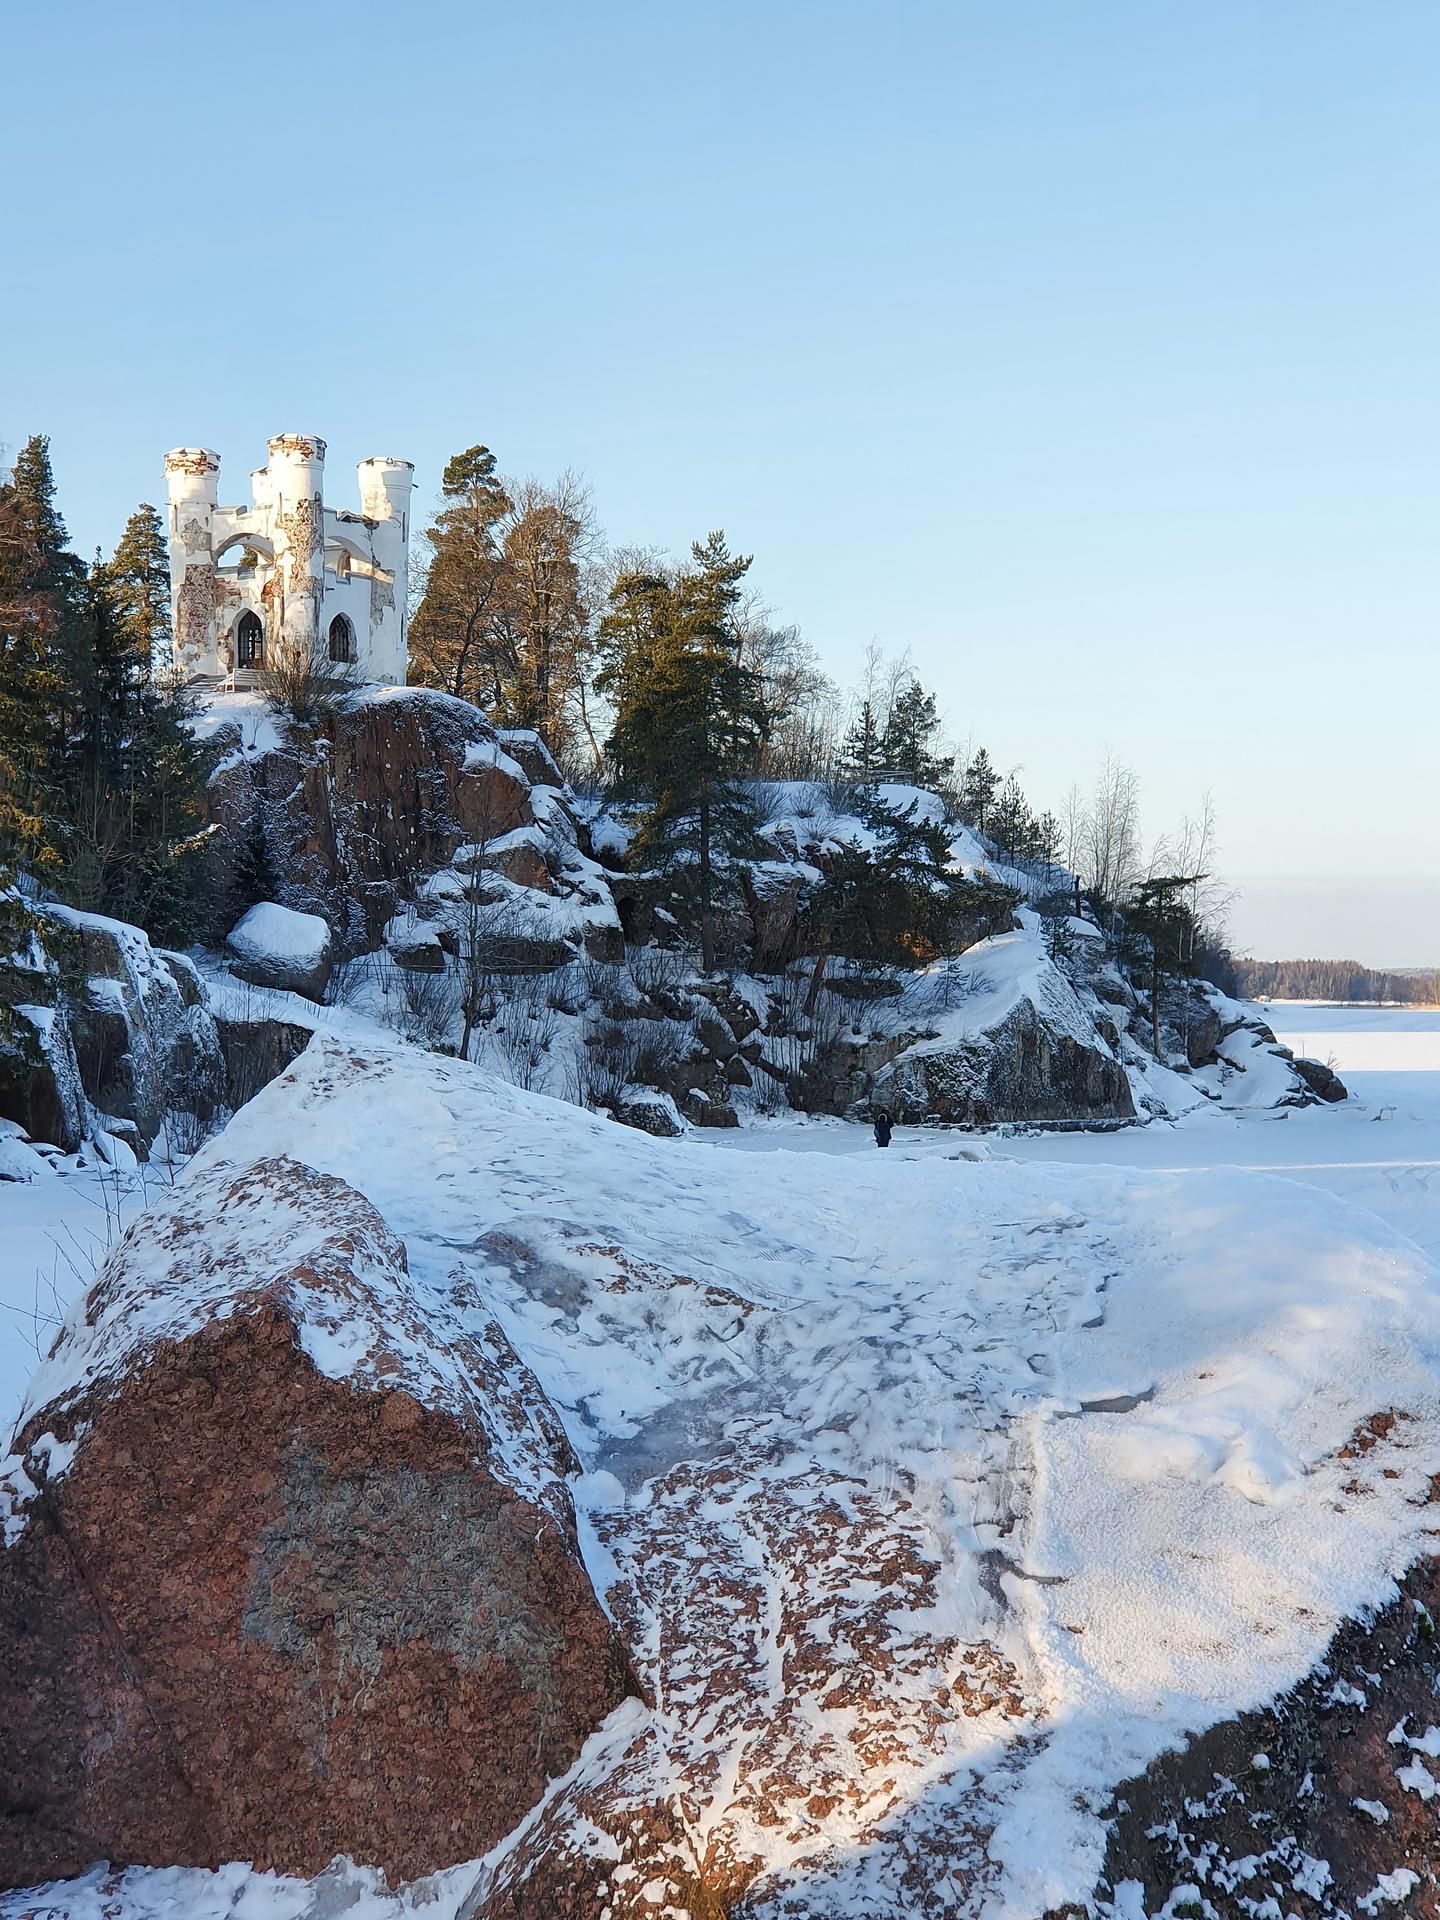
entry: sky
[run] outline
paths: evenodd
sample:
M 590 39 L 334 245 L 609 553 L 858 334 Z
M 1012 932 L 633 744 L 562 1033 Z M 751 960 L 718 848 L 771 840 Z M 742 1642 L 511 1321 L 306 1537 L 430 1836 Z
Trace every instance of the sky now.
M 1351 956 L 1375 965 L 1440 963 L 1440 857 L 1432 822 L 1440 557 L 1440 11 L 1431 0 L 1083 0 L 605 4 L 249 4 L 242 9 L 62 0 L 7 17 L 1 90 L 10 188 L 0 255 L 0 442 L 49 433 L 63 511 L 78 547 L 111 546 L 133 504 L 161 496 L 164 450 L 203 443 L 222 454 L 221 500 L 237 499 L 273 432 L 324 435 L 330 503 L 351 505 L 352 463 L 376 452 L 412 458 L 423 511 L 449 453 L 483 439 L 511 474 L 582 471 L 612 540 L 679 551 L 717 526 L 755 559 L 751 580 L 848 686 L 870 641 L 909 652 L 958 739 L 972 738 L 1055 811 L 1109 750 L 1138 771 L 1148 836 L 1171 830 L 1213 792 L 1237 945 L 1260 954 Z

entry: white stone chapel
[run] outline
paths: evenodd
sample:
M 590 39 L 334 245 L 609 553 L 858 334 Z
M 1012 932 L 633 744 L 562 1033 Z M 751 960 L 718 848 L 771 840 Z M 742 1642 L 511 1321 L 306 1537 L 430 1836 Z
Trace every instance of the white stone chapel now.
M 175 661 L 185 680 L 243 686 L 253 682 L 257 669 L 300 654 L 350 666 L 358 680 L 376 684 L 404 684 L 407 664 L 406 608 L 412 464 L 392 457 L 359 462 L 359 513 L 324 505 L 325 441 L 313 436 L 286 433 L 268 441 L 268 463 L 252 473 L 250 506 L 218 506 L 218 455 L 206 449 L 176 449 L 165 456 Z

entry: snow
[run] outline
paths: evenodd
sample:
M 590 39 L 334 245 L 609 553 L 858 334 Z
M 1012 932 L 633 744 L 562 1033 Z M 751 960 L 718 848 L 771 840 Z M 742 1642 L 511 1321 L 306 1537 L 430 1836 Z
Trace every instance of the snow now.
M 1417 1495 L 1440 1463 L 1439 1219 L 1433 1198 L 1440 1091 L 1440 1015 L 1270 1008 L 1282 1043 L 1336 1061 L 1354 1097 L 1336 1109 L 1200 1108 L 1180 1121 L 1101 1135 L 1000 1133 L 985 1140 L 904 1127 L 881 1157 L 864 1129 L 814 1119 L 658 1142 L 417 1050 L 331 1038 L 329 1009 L 311 1051 L 198 1155 L 184 1185 L 280 1151 L 356 1185 L 408 1245 L 411 1304 L 443 1321 L 491 1315 L 545 1388 L 583 1463 L 574 1494 L 591 1578 L 632 1634 L 642 1674 L 663 1684 L 663 1713 L 627 1703 L 655 1755 L 649 1786 L 695 1808 L 696 1834 L 763 1860 L 754 1913 L 894 1920 L 918 1911 L 900 1887 L 909 1834 L 938 1844 L 980 1818 L 986 1914 L 1007 1920 L 1087 1895 L 1101 1854 L 1106 1792 L 1183 1734 L 1271 1698 L 1314 1667 L 1339 1619 L 1389 1597 L 1392 1577 L 1421 1549 Z M 133 1870 L 107 1895 L 96 1876 L 56 1894 L 54 1912 L 82 1920 L 177 1911 L 298 1917 L 315 1886 L 227 1868 L 215 1875 Z M 1009 1673 L 1022 1710 L 933 1715 L 934 1693 L 974 1672 L 981 1648 Z M 772 1767 L 812 1775 L 822 1749 L 844 1785 L 827 1814 L 768 1805 L 756 1786 Z M 1399 1784 L 1430 1799 L 1440 1730 L 1399 1727 Z M 603 1788 L 630 1745 L 607 1722 L 577 1764 L 577 1778 Z M 5 1223 L 72 1189 L 69 1177 L 0 1190 Z M 1390 1407 L 1406 1418 L 1363 1458 L 1337 1459 L 1358 1423 Z M 364 1346 L 337 1316 L 314 1347 L 326 1369 L 350 1369 Z M 430 1912 L 447 1920 L 482 1866 L 425 1883 Z M 352 1911 L 389 1920 L 421 1895 L 386 1895 L 370 1878 Z M 989 987 L 1001 994 L 1025 974 L 1007 935 Z M 911 1553 L 934 1570 L 926 1585 L 876 1577 Z M 896 1738 L 883 1770 L 865 1764 L 864 1735 L 882 1725 Z M 1414 1884 L 1401 1868 L 1360 1904 L 1372 1913 Z M 861 1647 L 867 1693 L 836 1704 Z M 1394 1064 L 1405 1031 L 1434 1065 Z M 746 1629 L 711 1604 L 719 1589 L 737 1594 Z M 880 1774 L 891 1776 L 898 1811 L 881 1820 Z
M 276 713 L 262 695 L 253 692 L 209 693 L 199 701 L 188 722 L 191 733 L 202 744 L 208 744 L 228 729 L 234 729 L 238 737 L 237 745 L 217 765 L 210 778 L 242 761 L 259 759 L 282 748 L 284 741 Z
M 1051 963 L 1044 944 L 1042 920 L 1032 910 L 1019 910 L 1019 929 L 981 941 L 956 959 L 943 961 L 919 972 L 907 984 L 901 1003 L 902 1015 L 923 1018 L 936 1035 L 919 1042 L 900 1056 L 900 1062 L 944 1051 L 997 1029 L 1025 1000 L 1034 1005 L 1050 1028 L 1106 1056 L 1112 1052 L 1069 982 Z
M 497 742 L 491 741 L 472 742 L 466 749 L 463 764 L 465 771 L 496 770 L 521 786 L 528 788 L 528 782 L 519 764 L 505 752 Z
M 150 1190 L 164 1181 L 158 1170 L 150 1170 L 150 1178 L 118 1176 L 105 1167 L 80 1166 L 73 1159 L 50 1163 L 57 1176 L 0 1188 L 0 1223 L 6 1255 L 0 1262 L 0 1458 L 3 1453 L 30 1380 L 58 1332 L 67 1309 L 89 1284 L 98 1262 L 119 1237 L 124 1224 L 141 1212 Z
M 242 959 L 250 962 L 274 964 L 300 972 L 308 972 L 322 963 L 331 940 L 329 925 L 323 917 L 297 911 L 272 902 L 261 902 L 249 909 L 228 935 L 227 946 Z

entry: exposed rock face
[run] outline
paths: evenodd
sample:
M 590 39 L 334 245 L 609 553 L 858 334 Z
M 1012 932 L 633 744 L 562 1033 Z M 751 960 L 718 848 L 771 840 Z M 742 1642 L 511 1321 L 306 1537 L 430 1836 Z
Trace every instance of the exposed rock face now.
M 0 1116 L 17 1122 L 33 1137 L 72 1151 L 97 1130 L 123 1133 L 143 1151 L 159 1131 L 168 1110 L 181 1110 L 207 1120 L 224 1101 L 224 1071 L 218 1036 L 199 977 L 189 959 L 154 948 L 141 930 L 119 922 L 49 904 L 39 910 L 27 965 L 7 968 L 0 977 Z
M 684 1134 L 685 1128 L 674 1102 L 668 1094 L 636 1087 L 617 1097 L 613 1109 L 615 1118 L 623 1124 L 657 1137 L 677 1137 Z
M 216 1021 L 224 1061 L 226 1106 L 237 1111 L 281 1073 L 304 1051 L 313 1036 L 311 1027 L 264 1015 L 250 1020 L 222 1014 Z
M 492 1322 L 473 1334 L 411 1286 L 403 1246 L 355 1191 L 294 1161 L 272 1160 L 195 1177 L 138 1222 L 110 1260 L 35 1386 L 47 1400 L 23 1419 L 0 1556 L 0 1642 L 7 1648 L 0 1711 L 0 1884 L 26 1884 L 78 1871 L 93 1861 L 212 1865 L 237 1858 L 308 1875 L 342 1852 L 404 1878 L 481 1853 L 509 1831 L 627 1690 L 627 1661 L 580 1564 L 564 1475 L 574 1460 L 539 1387 Z
M 1155 1914 L 1189 1887 L 1220 1920 L 1251 1920 L 1268 1900 L 1284 1912 L 1330 1915 L 1382 1912 L 1433 1919 L 1440 1910 L 1440 1827 L 1434 1807 L 1440 1792 L 1440 1653 L 1435 1624 L 1440 1615 L 1440 1562 L 1427 1558 L 1410 1571 L 1398 1599 L 1371 1620 L 1346 1623 L 1318 1672 L 1273 1706 L 1222 1724 L 1119 1789 L 1105 1872 L 1110 1889 L 1127 1880 L 1144 1885 L 1146 1913 Z
M 1129 1081 L 1121 1064 L 1097 1036 L 1091 1045 L 1051 1023 L 1030 999 L 1024 999 L 992 1030 L 946 1045 L 925 1044 L 906 1053 L 876 1078 L 871 1100 L 902 1120 L 986 1125 L 1006 1121 L 1042 1123 L 1131 1119 L 1136 1114 Z
M 325 917 L 350 952 L 374 947 L 400 901 L 420 878 L 446 865 L 461 844 L 497 839 L 532 821 L 529 784 L 520 767 L 497 743 L 495 731 L 472 706 L 438 693 L 414 689 L 361 701 L 334 716 L 324 736 L 292 725 L 282 747 L 247 759 L 224 728 L 211 737 L 222 757 L 209 788 L 211 821 L 221 829 L 214 842 L 212 882 L 216 899 L 228 899 L 258 811 L 263 818 L 268 861 L 284 881 L 285 904 Z

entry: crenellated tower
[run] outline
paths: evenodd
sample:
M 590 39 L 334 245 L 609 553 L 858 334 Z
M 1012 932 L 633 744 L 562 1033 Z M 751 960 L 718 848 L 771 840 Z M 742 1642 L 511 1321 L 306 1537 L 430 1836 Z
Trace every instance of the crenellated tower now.
M 218 456 L 208 449 L 177 449 L 166 456 L 176 666 L 187 680 L 250 684 L 262 668 L 289 658 L 317 657 L 351 669 L 358 681 L 401 685 L 407 670 L 408 543 L 413 467 L 403 459 L 373 458 L 358 463 L 360 512 L 331 509 L 324 502 L 325 442 L 314 435 L 282 434 L 269 440 L 267 465 L 251 474 L 251 504 L 229 508 L 218 505 Z

